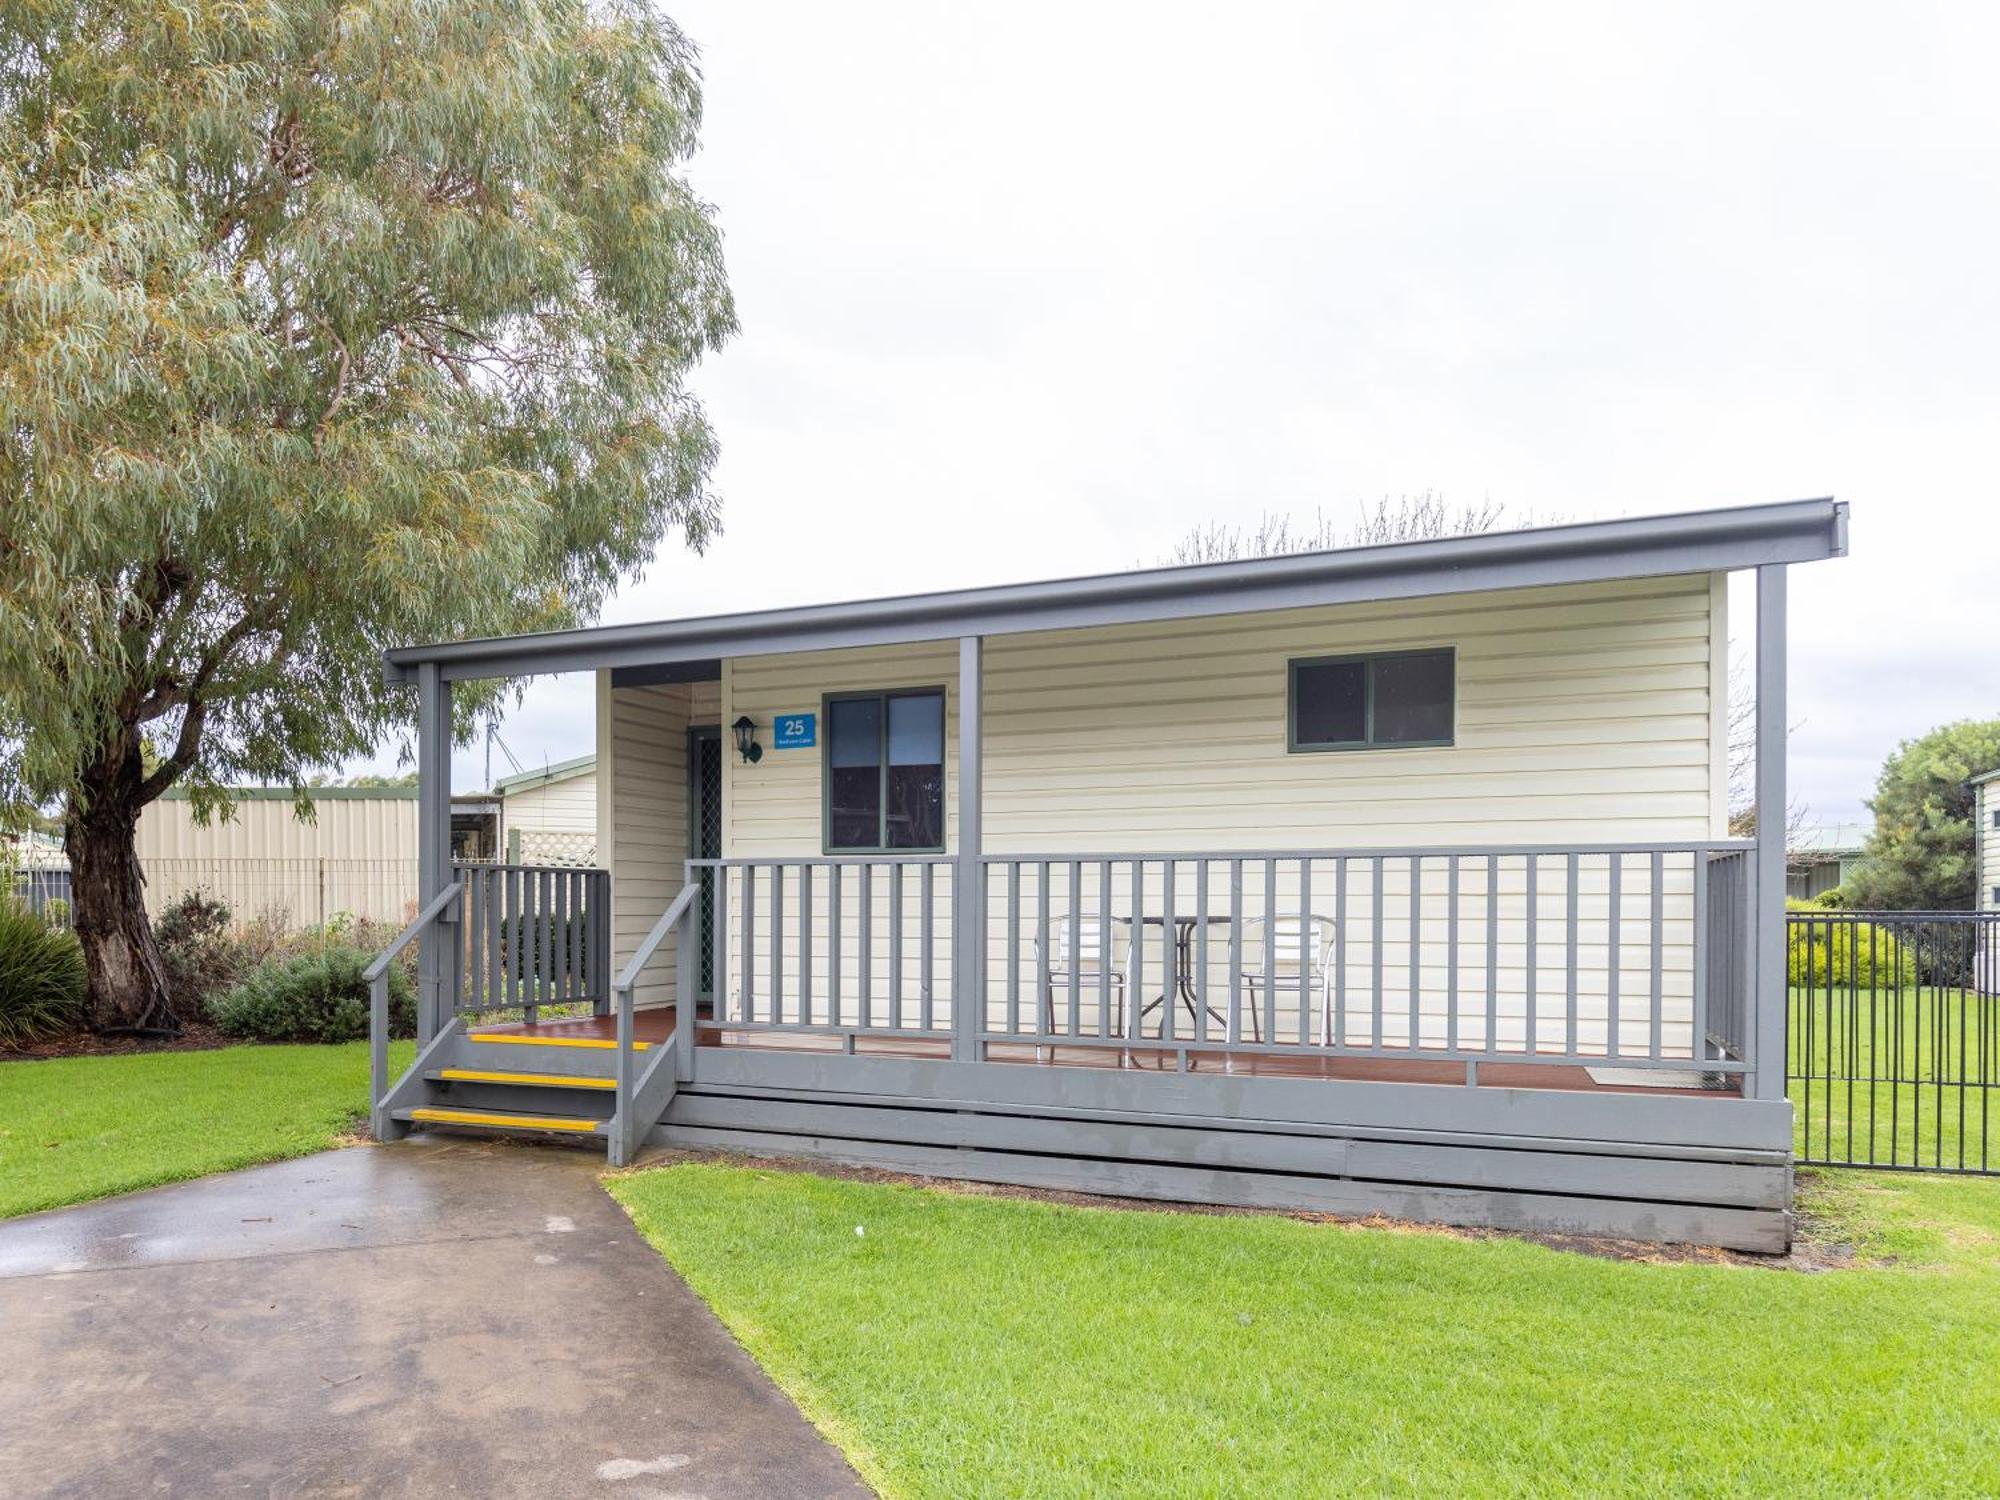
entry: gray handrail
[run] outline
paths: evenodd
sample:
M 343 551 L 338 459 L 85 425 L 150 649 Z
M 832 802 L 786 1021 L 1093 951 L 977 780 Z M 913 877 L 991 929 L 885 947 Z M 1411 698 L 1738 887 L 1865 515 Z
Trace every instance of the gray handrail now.
M 636 1139 L 631 1118 L 633 1093 L 634 991 L 639 976 L 670 932 L 679 924 L 702 892 L 699 882 L 687 883 L 644 938 L 612 986 L 617 1013 L 617 1038 L 613 1165 L 624 1166 Z M 692 1046 L 695 1004 L 692 995 L 677 993 L 675 1052 Z
M 370 987 L 370 1114 L 373 1133 L 380 1140 L 385 1123 L 381 1118 L 381 1106 L 388 1089 L 389 999 L 388 971 L 391 963 L 419 934 L 459 898 L 463 887 L 455 881 L 438 893 L 364 971 L 363 979 Z

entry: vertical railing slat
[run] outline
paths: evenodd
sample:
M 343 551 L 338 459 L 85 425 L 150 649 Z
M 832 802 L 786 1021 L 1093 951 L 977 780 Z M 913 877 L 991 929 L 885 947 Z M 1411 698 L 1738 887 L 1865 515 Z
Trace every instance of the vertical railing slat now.
M 1454 853 L 1448 856 L 1447 890 L 1446 1049 L 1454 1054 L 1459 1050 L 1460 883 L 1460 857 Z
M 1053 976 L 1055 969 L 1052 949 L 1050 867 L 1049 861 L 1041 861 L 1037 867 L 1036 891 L 1037 907 L 1037 965 L 1035 997 L 1036 1012 L 1035 1030 L 1038 1035 L 1053 1035 L 1057 1029 L 1054 1013 Z
M 1344 1048 L 1347 1044 L 1348 1027 L 1347 1016 L 1347 926 L 1349 899 L 1349 859 L 1343 855 L 1335 860 L 1334 965 L 1334 1024 L 1330 1045 Z
M 813 968 L 814 866 L 808 861 L 799 865 L 798 920 L 797 934 L 799 982 L 798 1013 L 802 1024 L 812 1026 L 815 1020 L 813 1000 Z
M 772 1024 L 783 1025 L 785 1017 L 784 985 L 785 981 L 784 942 L 785 863 L 775 861 L 771 867 L 771 895 L 769 984 L 770 988 L 769 1018 Z
M 1621 922 L 1622 916 L 1623 875 L 1622 855 L 1614 853 L 1610 856 L 1608 871 L 1609 893 L 1606 976 L 1607 984 L 1607 1029 L 1605 1055 L 1614 1058 L 1620 1055 Z M 1703 917 L 1697 900 L 1696 918 L 1698 925 Z M 1699 981 L 1697 964 L 1697 986 Z
M 1008 1032 L 1018 1035 L 1020 1031 L 1020 978 L 1019 971 L 1021 862 L 1011 859 L 1007 861 L 1006 929 L 1007 933 L 1006 958 L 1006 977 L 1008 1001 Z
M 1564 1050 L 1567 1055 L 1576 1056 L 1579 1037 L 1580 1007 L 1579 943 L 1580 899 L 1579 885 L 1581 864 L 1579 855 L 1573 852 L 1567 856 L 1566 879 L 1566 971 Z
M 1372 859 L 1371 888 L 1371 1026 L 1372 1046 L 1379 1050 L 1384 1046 L 1385 1006 L 1384 983 L 1384 943 L 1385 925 L 1384 858 L 1378 855 Z
M 1487 860 L 1486 907 L 1486 1025 L 1485 1050 L 1490 1053 L 1498 1053 L 1498 982 L 1499 892 L 1500 859 L 1498 855 L 1489 855 Z
M 934 861 L 926 860 L 919 867 L 921 878 L 920 919 L 920 1020 L 923 1031 L 931 1031 L 934 1026 L 933 926 L 934 922 Z M 988 903 L 983 899 L 978 905 L 978 920 L 984 926 L 989 918 Z
M 1530 1057 L 1539 1052 L 1539 1026 L 1538 1003 L 1539 976 L 1538 965 L 1538 874 L 1539 856 L 1531 853 L 1526 858 L 1526 951 L 1525 998 L 1526 1052 Z
M 746 1023 L 755 1022 L 754 989 L 755 918 L 756 865 L 747 863 L 743 867 L 743 905 L 741 943 L 742 949 L 742 975 L 739 1019 Z
M 1069 924 L 1068 933 L 1069 965 L 1068 975 L 1069 1009 L 1067 1031 L 1072 1036 L 1080 1035 L 1080 1012 L 1082 957 L 1080 946 L 1082 909 L 1081 904 L 1081 863 L 1072 860 L 1067 868 Z M 1099 961 L 1101 967 L 1103 957 L 1100 952 Z
M 1181 972 L 1181 959 L 1175 897 L 1176 860 L 1170 856 L 1163 861 L 1162 954 L 1163 973 L 1161 1011 L 1159 1034 L 1164 1043 L 1175 1038 L 1175 1016 Z
M 1133 928 L 1131 990 L 1131 998 L 1126 1007 L 1126 1038 L 1135 1043 L 1141 1036 L 1141 1018 L 1144 1007 L 1145 942 L 1143 937 L 1144 889 L 1144 860 L 1133 859 L 1130 889 L 1130 909 Z
M 846 866 L 836 863 L 829 870 L 829 958 L 828 967 L 829 1023 L 837 1027 L 845 1024 L 842 1002 L 843 962 L 843 921 L 842 908 Z
M 1110 1010 L 1111 976 L 1114 967 L 1112 941 L 1115 934 L 1115 926 L 1112 919 L 1112 874 L 1110 861 L 1100 861 L 1098 869 L 1098 909 L 1103 961 L 1099 964 L 1098 1035 L 1103 1038 L 1112 1035 Z M 1122 974 L 1124 966 L 1116 965 Z
M 1303 856 L 1299 862 L 1299 985 L 1300 1003 L 1297 1039 L 1302 1046 L 1314 1041 L 1324 1042 L 1327 1021 L 1322 1011 L 1316 1034 L 1308 1031 L 1308 1012 L 1310 1008 L 1309 976 L 1317 972 L 1319 948 L 1316 917 L 1312 895 L 1312 859 Z
M 873 949 L 873 891 L 875 866 L 870 862 L 863 862 L 857 868 L 860 881 L 858 909 L 858 942 L 859 1024 L 864 1030 L 874 1026 Z
M 1276 994 L 1277 976 L 1276 960 L 1277 934 L 1277 860 L 1268 858 L 1264 863 L 1263 896 L 1264 900 L 1263 951 L 1264 976 L 1263 1009 L 1264 1013 L 1263 1036 L 1275 1044 L 1278 1039 Z
M 1230 862 L 1229 974 L 1228 1017 L 1226 1027 L 1226 1042 L 1233 1046 L 1240 1042 L 1241 1032 L 1243 964 L 1244 956 L 1243 903 L 1243 860 L 1233 858 Z
M 1208 1018 L 1209 933 L 1208 928 L 1209 904 L 1209 862 L 1204 859 L 1195 861 L 1197 888 L 1195 921 L 1196 945 L 1195 986 L 1196 1000 L 1194 1030 L 1196 1040 L 1205 1044 L 1210 1040 Z
M 889 1024 L 892 1029 L 902 1029 L 904 1025 L 903 976 L 904 947 L 903 942 L 903 864 L 893 863 L 888 866 L 888 896 L 890 907 L 889 934 Z
M 1649 1056 L 1657 1061 L 1662 1053 L 1664 997 L 1663 974 L 1663 944 L 1665 913 L 1664 886 L 1664 853 L 1656 849 L 1651 856 L 1650 962 L 1651 966 Z
M 1408 967 L 1409 999 L 1408 1046 L 1414 1050 L 1420 1046 L 1421 1004 L 1421 921 L 1422 899 L 1422 858 L 1413 854 L 1409 861 L 1410 914 L 1409 923 L 1409 938 L 1410 958 Z

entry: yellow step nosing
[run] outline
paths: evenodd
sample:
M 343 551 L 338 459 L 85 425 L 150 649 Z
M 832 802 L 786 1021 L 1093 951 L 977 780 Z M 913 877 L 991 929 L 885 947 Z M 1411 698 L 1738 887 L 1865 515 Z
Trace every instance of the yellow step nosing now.
M 462 1068 L 442 1068 L 436 1076 L 447 1081 L 604 1090 L 615 1090 L 617 1080 L 583 1075 L 486 1071 Z
M 546 1117 L 447 1109 L 424 1106 L 409 1110 L 410 1118 L 415 1121 L 586 1133 L 597 1132 L 602 1121 L 567 1117 Z
M 615 1040 L 583 1037 L 555 1037 L 502 1033 L 467 1032 L 467 1041 L 485 1043 L 549 1046 L 615 1050 L 618 1044 Z M 655 1044 L 645 1041 L 634 1041 L 634 1051 L 650 1050 Z

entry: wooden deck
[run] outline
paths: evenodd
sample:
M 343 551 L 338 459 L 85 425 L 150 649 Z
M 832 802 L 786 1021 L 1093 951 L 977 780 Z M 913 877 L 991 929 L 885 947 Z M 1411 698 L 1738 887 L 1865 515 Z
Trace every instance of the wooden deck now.
M 1253 1077 L 1466 1086 L 1464 1064 L 1457 1061 L 1275 1054 L 1214 1049 L 1190 1053 L 1190 1071 Z M 1481 1061 L 1477 1087 L 1720 1099 L 1739 1097 L 1733 1077 L 1717 1089 L 1599 1081 L 1585 1066 Z M 987 1047 L 989 1062 L 1025 1066 L 1173 1072 L 1177 1065 L 1175 1052 L 1157 1047 L 1055 1046 L 994 1042 Z M 839 1036 L 740 1030 L 704 1025 L 699 1034 L 700 1045 L 789 1052 L 840 1053 L 845 1043 Z M 470 1032 L 471 1040 L 496 1033 L 561 1041 L 616 1041 L 616 1017 L 596 1016 L 540 1022 L 481 1026 Z M 856 1037 L 855 1056 L 942 1059 L 950 1057 L 949 1039 Z M 672 1006 L 636 1011 L 633 1030 L 636 1041 L 660 1044 L 670 1039 L 676 1026 Z

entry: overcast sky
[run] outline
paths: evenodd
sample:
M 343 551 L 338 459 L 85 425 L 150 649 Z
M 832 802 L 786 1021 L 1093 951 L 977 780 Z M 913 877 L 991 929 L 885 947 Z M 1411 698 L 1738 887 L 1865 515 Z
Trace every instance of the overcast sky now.
M 1113 569 L 1160 557 L 1191 524 L 1282 510 L 1350 520 L 1360 502 L 1417 491 L 1577 520 L 1834 494 L 1853 503 L 1852 558 L 1794 570 L 1792 783 L 1819 820 L 1854 818 L 1895 741 L 1955 717 L 2000 715 L 2000 355 L 2000 102 L 1997 6 L 1176 4 L 845 4 L 675 0 L 668 9 L 704 50 L 708 123 L 693 179 L 719 211 L 744 332 L 693 378 L 719 432 L 726 532 L 704 558 L 668 551 L 607 612 L 619 621 Z M 536 683 L 501 732 L 531 767 L 592 748 L 591 688 L 583 678 Z M 459 755 L 459 786 L 481 784 L 478 750 Z

